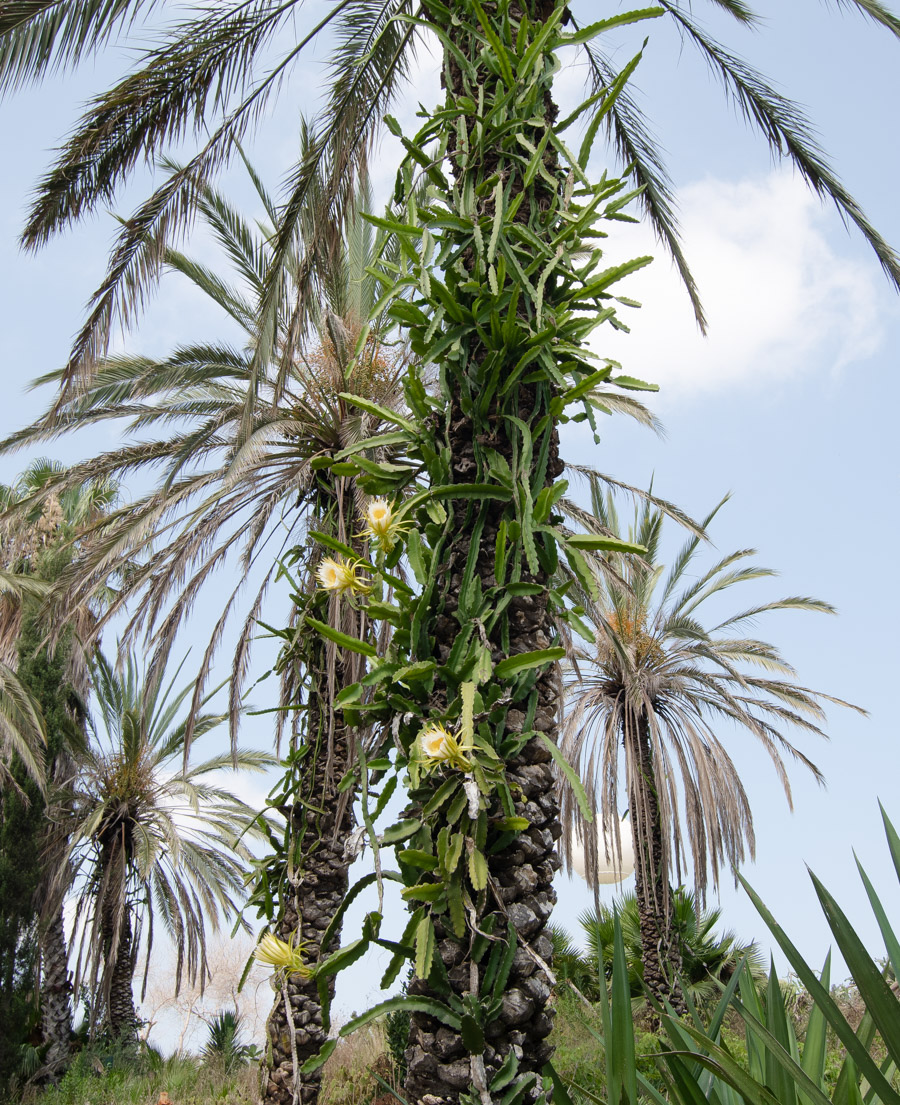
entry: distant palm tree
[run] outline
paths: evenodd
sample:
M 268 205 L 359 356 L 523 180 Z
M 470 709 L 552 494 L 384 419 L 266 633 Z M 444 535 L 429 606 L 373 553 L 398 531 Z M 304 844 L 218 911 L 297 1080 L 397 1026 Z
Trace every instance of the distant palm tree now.
M 70 483 L 60 494 L 44 495 L 48 484 L 66 476 L 65 466 L 42 458 L 31 463 L 13 486 L 0 486 L 0 560 L 6 585 L 0 598 L 0 660 L 17 671 L 20 685 L 43 717 L 47 732 L 46 757 L 47 779 L 58 803 L 67 781 L 71 778 L 72 758 L 84 741 L 83 720 L 88 674 L 82 642 L 92 628 L 99 609 L 98 601 L 76 611 L 59 607 L 54 616 L 46 610 L 45 599 L 64 568 L 85 551 L 84 531 L 112 508 L 118 493 L 113 482 L 90 478 Z M 46 793 L 39 787 L 29 787 L 27 806 L 13 795 L 0 804 L 0 848 L 7 871 L 11 867 L 20 874 L 14 886 L 4 886 L 12 904 L 5 910 L 7 935 L 0 944 L 12 951 L 11 930 L 32 931 L 42 904 L 48 900 L 49 875 L 41 856 L 47 842 Z M 61 903 L 54 914 L 46 913 L 38 929 L 41 1023 L 46 1071 L 55 1078 L 68 1061 L 72 1014 L 64 922 Z M 48 648 L 47 637 L 57 634 L 56 648 Z
M 678 887 L 672 894 L 672 929 L 682 962 L 680 981 L 695 1006 L 717 1001 L 721 993 L 720 983 L 726 984 L 745 955 L 748 969 L 761 978 L 764 973 L 764 963 L 756 943 L 741 944 L 731 930 L 720 933 L 714 931 L 721 920 L 722 909 L 702 909 L 694 893 Z M 597 988 L 601 961 L 607 981 L 611 979 L 614 942 L 614 917 L 618 915 L 623 937 L 631 996 L 637 1006 L 643 1007 L 645 999 L 643 984 L 643 954 L 639 910 L 636 895 L 632 892 L 623 895 L 614 903 L 583 913 L 579 919 L 587 945 L 587 952 L 579 953 L 562 929 L 554 930 L 554 939 L 563 954 L 554 957 L 557 975 L 562 965 L 564 977 L 570 977 L 589 1000 L 599 1000 Z
M 743 628 L 767 612 L 785 610 L 834 612 L 827 603 L 800 595 L 754 605 L 708 628 L 698 619 L 701 605 L 737 585 L 774 575 L 773 571 L 746 563 L 755 550 L 737 550 L 691 576 L 700 536 L 691 536 L 666 573 L 658 558 L 663 514 L 647 502 L 638 508 L 628 539 L 647 548 L 643 556 L 604 552 L 605 570 L 597 573 L 598 597 L 583 596 L 596 633 L 595 646 L 579 655 L 579 677 L 573 676 L 567 688 L 571 706 L 561 744 L 571 763 L 579 765 L 604 831 L 614 843 L 618 838 L 619 793 L 622 779 L 631 813 L 635 850 L 636 895 L 642 943 L 644 980 L 655 998 L 681 1004 L 678 986 L 666 974 L 682 970 L 674 932 L 670 882 L 680 878 L 689 855 L 698 894 L 703 899 L 709 873 L 717 886 L 720 867 L 737 868 L 755 846 L 750 800 L 724 742 L 733 732 L 758 739 L 774 763 L 789 803 L 792 798 L 783 754 L 800 762 L 820 780 L 820 770 L 783 735 L 790 727 L 822 736 L 823 703 L 851 704 L 789 681 L 795 672 L 771 644 L 742 635 Z M 621 530 L 612 495 L 593 489 L 592 515 L 585 511 L 581 520 L 617 535 Z M 597 831 L 588 827 L 570 795 L 564 796 L 565 851 L 571 846 L 572 830 L 589 845 Z M 704 531 L 722 506 L 723 499 L 701 524 Z
M 91 665 L 92 686 L 99 724 L 79 758 L 72 786 L 74 799 L 56 811 L 58 834 L 64 845 L 55 851 L 54 896 L 70 896 L 75 904 L 76 986 L 84 985 L 90 995 L 91 1031 L 103 1030 L 115 1039 L 131 1040 L 137 1027 L 132 982 L 142 942 L 149 965 L 155 922 L 160 922 L 176 948 L 176 988 L 185 970 L 192 981 L 207 974 L 205 931 L 236 914 L 250 855 L 242 839 L 258 813 L 210 778 L 213 773 L 232 768 L 261 771 L 273 762 L 270 755 L 257 751 L 221 752 L 200 763 L 183 765 L 187 724 L 185 704 L 193 690 L 192 682 L 176 693 L 162 683 L 162 672 L 144 680 L 133 655 L 124 657 L 121 673 L 98 651 Z M 201 714 L 195 721 L 195 734 L 200 737 L 224 722 L 226 714 Z

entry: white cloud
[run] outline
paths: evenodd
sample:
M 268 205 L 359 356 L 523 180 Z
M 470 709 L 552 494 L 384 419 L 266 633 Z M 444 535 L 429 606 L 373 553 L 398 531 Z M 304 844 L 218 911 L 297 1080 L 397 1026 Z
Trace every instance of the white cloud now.
M 619 313 L 632 329 L 630 336 L 601 327 L 593 338 L 596 351 L 621 361 L 628 373 L 660 384 L 665 397 L 775 381 L 810 370 L 833 372 L 870 356 L 881 346 L 887 308 L 876 265 L 857 262 L 837 253 L 826 232 L 832 221 L 802 181 L 784 172 L 774 172 L 764 179 L 730 182 L 710 179 L 687 186 L 679 194 L 685 251 L 700 288 L 709 323 L 709 337 L 705 339 L 698 332 L 683 286 L 646 225 L 618 231 L 606 254 L 610 261 L 648 253 L 658 258 L 646 269 L 622 281 L 617 290 L 643 303 L 640 312 L 623 308 Z

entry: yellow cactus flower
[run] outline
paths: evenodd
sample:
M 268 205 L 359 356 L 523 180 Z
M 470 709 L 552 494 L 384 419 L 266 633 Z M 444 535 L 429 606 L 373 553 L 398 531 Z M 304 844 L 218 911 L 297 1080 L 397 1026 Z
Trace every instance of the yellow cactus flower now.
M 254 953 L 257 962 L 271 967 L 278 973 L 286 975 L 297 974 L 304 978 L 312 977 L 313 971 L 303 960 L 302 950 L 306 942 L 299 941 L 287 943 L 270 932 L 263 936 Z
M 472 750 L 472 745 L 462 741 L 458 735 L 454 735 L 440 722 L 431 722 L 421 731 L 417 739 L 420 758 L 424 760 L 427 767 L 432 768 L 444 763 L 465 772 L 472 771 L 472 764 L 467 754 Z
M 386 499 L 378 498 L 370 501 L 365 514 L 366 526 L 361 535 L 368 538 L 374 542 L 385 552 L 390 552 L 393 548 L 396 538 L 408 527 L 409 523 L 399 520 L 393 506 Z
M 361 594 L 368 593 L 370 589 L 363 578 L 358 573 L 358 566 L 354 563 L 328 557 L 323 559 L 315 573 L 319 584 L 323 589 L 333 591 L 341 595 L 348 592 Z
M 446 760 L 455 742 L 451 733 L 441 723 L 432 723 L 421 731 L 418 739 L 421 753 L 427 760 Z

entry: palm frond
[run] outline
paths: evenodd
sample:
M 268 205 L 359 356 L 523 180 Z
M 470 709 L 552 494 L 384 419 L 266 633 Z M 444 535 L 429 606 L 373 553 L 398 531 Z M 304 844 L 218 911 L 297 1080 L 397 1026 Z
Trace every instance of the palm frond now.
M 772 88 L 757 70 L 727 50 L 707 34 L 675 0 L 660 0 L 660 5 L 668 11 L 687 37 L 698 49 L 748 122 L 763 134 L 773 154 L 788 158 L 819 198 L 832 200 L 843 220 L 856 226 L 876 254 L 885 273 L 894 286 L 900 289 L 900 257 L 869 221 L 857 202 L 834 173 L 808 121 L 796 104 Z M 884 11 L 881 5 L 860 0 L 858 5 L 875 18 L 875 9 Z M 900 22 L 891 16 L 895 34 Z
M 110 198 L 139 160 L 153 156 L 162 146 L 182 140 L 189 132 L 205 133 L 207 112 L 225 115 L 198 153 L 183 167 L 171 175 L 123 226 L 113 250 L 104 281 L 90 300 L 88 317 L 73 346 L 63 380 L 66 385 L 85 375 L 105 352 L 112 326 L 118 321 L 127 326 L 157 280 L 165 250 L 193 218 L 211 174 L 229 159 L 247 128 L 257 120 L 287 69 L 301 52 L 352 0 L 342 0 L 255 85 L 252 80 L 254 57 L 290 15 L 294 3 L 254 0 L 224 14 L 218 9 L 178 27 L 170 41 L 148 55 L 144 66 L 93 102 L 54 166 L 41 183 L 21 240 L 27 248 L 34 248 L 71 222 Z M 229 107 L 233 95 L 241 98 L 237 106 Z
M 866 16 L 876 23 L 884 27 L 896 36 L 900 38 L 900 18 L 879 0 L 829 0 L 839 8 L 852 11 L 856 11 Z
M 70 68 L 132 26 L 141 15 L 148 16 L 160 0 L 4 0 L 0 5 L 0 94 L 37 80 L 62 68 Z
M 606 124 L 610 140 L 630 172 L 637 186 L 642 189 L 640 200 L 657 238 L 672 258 L 690 300 L 696 321 L 701 333 L 707 333 L 707 322 L 698 287 L 682 246 L 673 185 L 662 159 L 661 147 L 652 135 L 629 90 L 626 86 L 611 105 Z M 591 94 L 610 89 L 620 76 L 596 47 L 587 43 L 586 50 L 591 69 Z

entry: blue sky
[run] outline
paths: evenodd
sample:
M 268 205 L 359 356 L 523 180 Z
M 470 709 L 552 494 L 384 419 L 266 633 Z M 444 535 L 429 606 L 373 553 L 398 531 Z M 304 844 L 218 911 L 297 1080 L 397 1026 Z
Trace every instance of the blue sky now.
M 797 669 L 799 682 L 865 706 L 869 720 L 836 708 L 829 714 L 830 743 L 801 741 L 828 778 L 825 791 L 794 770 L 794 814 L 790 813 L 766 756 L 736 733 L 733 745 L 755 813 L 758 860 L 744 872 L 812 962 L 822 962 L 829 941 L 804 866 L 808 864 L 834 890 L 872 949 L 882 954 L 854 869 L 854 847 L 896 916 L 900 901 L 879 826 L 877 797 L 899 823 L 896 740 L 897 598 L 891 569 L 896 538 L 896 352 L 900 328 L 898 302 L 865 244 L 782 167 L 773 164 L 761 140 L 747 131 L 694 51 L 660 19 L 622 37 L 616 60 L 625 61 L 648 34 L 649 42 L 635 82 L 680 193 L 686 251 L 695 268 L 710 318 L 709 338 L 698 336 L 686 298 L 645 228 L 625 226 L 608 245 L 615 260 L 652 251 L 659 259 L 621 291 L 643 301 L 629 336 L 599 335 L 596 349 L 621 361 L 628 372 L 662 385 L 651 404 L 667 427 L 664 442 L 622 421 L 609 423 L 599 447 L 577 432 L 563 438 L 566 455 L 640 487 L 649 484 L 697 517 L 729 491 L 734 495 L 711 529 L 715 553 L 752 546 L 780 578 L 755 587 L 754 599 L 806 593 L 834 603 L 839 617 L 784 614 L 759 623 L 758 635 L 777 644 Z M 0 342 L 8 380 L 0 432 L 12 432 L 43 408 L 47 398 L 24 391 L 29 380 L 60 365 L 103 268 L 115 223 L 104 213 L 29 257 L 15 246 L 29 192 L 86 96 L 105 85 L 127 60 L 113 52 L 75 76 L 63 76 L 0 104 L 0 132 L 9 155 L 0 184 L 0 277 L 4 317 Z M 900 169 L 894 108 L 900 92 L 900 42 L 834 3 L 766 0 L 755 5 L 766 19 L 758 32 L 743 31 L 708 4 L 694 4 L 695 13 L 736 52 L 754 62 L 783 90 L 806 106 L 843 180 L 887 239 L 900 247 L 896 184 Z M 181 284 L 166 282 L 138 331 L 116 345 L 159 354 L 181 340 L 227 333 L 219 318 Z M 263 177 L 275 187 L 294 155 L 297 111 L 310 108 L 324 74 L 315 61 L 297 71 L 250 151 Z M 764 929 L 748 900 L 725 885 L 721 898 L 727 924 L 766 943 Z M 562 880 L 556 920 L 572 929 L 591 898 L 583 885 Z M 411 99 L 433 104 L 438 94 L 434 64 L 422 54 Z M 376 187 L 392 181 L 397 148 L 385 142 L 376 161 Z M 361 1007 L 372 969 L 365 968 L 348 987 L 347 1009 Z M 583 73 L 571 66 L 561 73 L 561 98 L 576 96 Z M 146 192 L 147 176 L 141 174 L 123 198 L 122 213 Z M 78 441 L 52 452 L 71 460 L 99 443 Z M 245 183 L 234 172 L 227 180 L 237 201 L 251 203 Z M 25 460 L 0 459 L 0 481 L 11 481 Z M 264 718 L 247 724 L 255 741 L 266 742 Z M 591 17 L 598 5 L 581 0 L 575 14 Z M 592 168 L 615 167 L 611 157 L 597 153 Z M 212 258 L 210 244 L 200 239 L 194 248 Z M 309 3 L 306 19 L 325 5 Z M 410 129 L 412 112 L 398 113 Z

